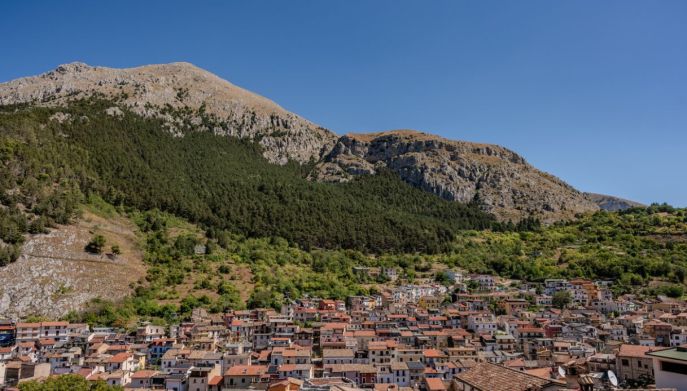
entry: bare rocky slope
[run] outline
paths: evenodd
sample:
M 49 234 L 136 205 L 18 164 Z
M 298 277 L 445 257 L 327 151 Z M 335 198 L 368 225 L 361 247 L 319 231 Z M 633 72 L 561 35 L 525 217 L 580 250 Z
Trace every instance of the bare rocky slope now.
M 333 149 L 316 168 L 313 175 L 320 181 L 345 181 L 355 175 L 372 174 L 383 168 L 392 170 L 409 183 L 447 199 L 463 202 L 477 201 L 487 210 L 503 220 L 516 221 L 529 216 L 534 216 L 546 222 L 571 218 L 578 213 L 597 210 L 598 206 L 584 195 L 556 177 L 536 169 L 515 153 L 500 146 L 448 140 L 434 135 L 408 130 L 400 130 L 371 134 L 351 134 L 341 137 Z
M 98 298 L 113 300 L 120 299 L 131 293 L 131 284 L 144 277 L 146 270 L 142 260 L 143 255 L 138 246 L 134 225 L 129 221 L 120 217 L 110 216 L 105 218 L 86 211 L 75 224 L 57 227 L 46 234 L 30 235 L 22 248 L 22 254 L 18 260 L 0 269 L 0 318 L 24 318 L 31 315 L 55 319 L 65 316 L 70 310 L 78 311 L 90 300 Z M 116 256 L 112 254 L 91 254 L 84 251 L 85 246 L 95 233 L 103 235 L 109 245 L 116 244 L 121 248 L 121 254 Z
M 596 203 L 602 210 L 613 211 L 625 210 L 630 208 L 637 207 L 645 207 L 646 205 L 633 201 L 617 197 L 602 194 L 590 193 L 585 193 L 586 197 Z
M 598 210 L 602 203 L 599 199 L 582 193 L 555 177 L 531 166 L 518 154 L 499 146 L 448 140 L 437 136 L 413 131 L 395 131 L 372 134 L 351 134 L 341 137 L 294 114 L 286 111 L 271 101 L 236 86 L 186 62 L 121 69 L 90 66 L 80 62 L 59 66 L 53 71 L 0 84 L 0 105 L 23 103 L 58 106 L 70 100 L 94 95 L 114 99 L 140 114 L 164 119 L 174 135 L 183 136 L 183 124 L 187 121 L 220 135 L 230 135 L 257 141 L 262 145 L 265 158 L 276 164 L 285 164 L 289 159 L 304 163 L 312 161 L 318 162 L 310 177 L 322 181 L 346 181 L 359 174 L 373 174 L 383 168 L 392 170 L 409 183 L 447 199 L 465 202 L 476 200 L 501 220 L 518 220 L 532 215 L 546 222 L 572 218 L 575 214 Z M 184 113 L 183 119 L 171 112 L 169 108 Z M 116 115 L 118 108 L 114 107 L 107 114 Z

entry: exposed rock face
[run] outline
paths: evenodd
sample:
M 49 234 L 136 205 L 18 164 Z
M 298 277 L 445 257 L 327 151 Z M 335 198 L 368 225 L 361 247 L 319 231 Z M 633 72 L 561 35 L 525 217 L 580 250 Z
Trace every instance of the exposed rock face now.
M 163 109 L 191 109 L 189 121 L 199 124 L 203 121 L 200 112 L 213 119 L 213 123 L 219 124 L 208 130 L 221 134 L 260 140 L 266 158 L 273 163 L 284 164 L 290 159 L 302 162 L 317 160 L 332 147 L 337 138 L 335 134 L 283 109 L 273 102 L 236 86 L 206 71 L 187 63 L 177 63 L 122 69 L 94 67 L 81 63 L 73 63 L 59 66 L 55 70 L 33 77 L 24 78 L 0 84 L 0 105 L 33 102 L 44 105 L 60 105 L 71 99 L 85 98 L 97 94 L 104 97 L 122 99 L 122 103 L 139 114 L 163 118 L 168 122 L 171 131 L 180 136 L 179 120 Z M 117 116 L 117 112 L 112 109 L 106 114 Z
M 137 239 L 133 224 L 121 218 L 105 219 L 87 212 L 75 225 L 57 227 L 47 234 L 31 235 L 23 246 L 21 255 L 17 261 L 0 269 L 0 318 L 20 319 L 33 314 L 55 319 L 65 316 L 69 311 L 82 309 L 85 304 L 95 298 L 118 300 L 131 293 L 130 284 L 145 276 L 145 267 L 142 260 L 143 255 L 137 247 Z M 88 254 L 83 248 L 92 236 L 92 230 L 105 236 L 109 244 L 118 244 L 123 251 L 120 256 Z
M 586 193 L 587 198 L 598 205 L 601 209 L 609 211 L 617 211 L 624 210 L 635 207 L 645 207 L 645 205 L 637 202 L 624 199 L 612 196 L 600 194 L 592 193 Z
M 403 130 L 371 134 L 350 134 L 340 138 L 334 148 L 314 170 L 312 177 L 324 181 L 346 181 L 357 175 L 374 173 L 384 167 L 396 172 L 406 181 L 416 186 L 450 200 L 469 202 L 476 199 L 490 212 L 503 220 L 518 220 L 528 216 L 538 217 L 545 222 L 571 218 L 577 213 L 597 210 L 598 206 L 576 190 L 562 181 L 529 165 L 521 156 L 500 146 L 447 140 L 440 137 L 413 131 Z

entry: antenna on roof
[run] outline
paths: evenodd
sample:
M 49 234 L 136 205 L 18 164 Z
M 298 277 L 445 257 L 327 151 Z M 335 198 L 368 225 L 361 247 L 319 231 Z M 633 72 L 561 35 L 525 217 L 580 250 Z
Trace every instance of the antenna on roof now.
M 561 377 L 565 377 L 566 373 L 565 369 L 561 366 L 558 366 L 558 373 L 560 376 Z
M 617 387 L 619 383 L 617 378 L 616 376 L 612 370 L 608 370 L 607 374 L 610 382 L 614 387 Z

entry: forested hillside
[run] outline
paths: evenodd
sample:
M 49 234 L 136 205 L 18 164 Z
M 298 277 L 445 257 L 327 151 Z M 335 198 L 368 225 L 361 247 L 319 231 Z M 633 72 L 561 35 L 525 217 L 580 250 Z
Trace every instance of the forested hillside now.
M 133 296 L 119 303 L 102 300 L 93 301 L 84 313 L 71 313 L 68 319 L 96 324 L 133 325 L 137 319 L 151 319 L 158 322 L 169 322 L 189 316 L 193 308 L 202 307 L 214 312 L 243 308 L 271 307 L 278 308 L 288 299 L 309 296 L 343 299 L 350 295 L 372 293 L 392 283 L 382 277 L 374 279 L 353 272 L 356 266 L 399 268 L 400 283 L 411 283 L 428 277 L 446 283 L 442 270 L 459 267 L 470 272 L 494 274 L 540 284 L 545 278 L 576 277 L 614 280 L 615 294 L 630 293 L 650 296 L 661 294 L 677 297 L 684 295 L 684 281 L 687 268 L 687 210 L 660 206 L 644 209 L 635 209 L 625 212 L 598 212 L 574 222 L 541 228 L 527 232 L 463 231 L 451 242 L 451 250 L 438 254 L 391 254 L 372 256 L 353 250 L 303 250 L 277 238 L 247 238 L 224 231 L 215 232 L 208 238 L 195 226 L 168 214 L 156 211 L 130 213 L 128 217 L 136 222 L 144 239 L 148 275 L 136 287 Z M 196 245 L 206 245 L 205 254 L 194 253 Z
M 193 122 L 185 125 L 183 138 L 170 135 L 160 120 L 145 118 L 114 106 L 113 101 L 80 100 L 65 108 L 3 107 L 0 112 L 0 264 L 15 261 L 25 234 L 46 232 L 51 226 L 73 222 L 85 204 L 93 214 L 106 209 L 103 219 L 116 215 L 136 223 L 148 270 L 145 278 L 132 285 L 133 295 L 119 302 L 95 300 L 82 313 L 72 312 L 68 319 L 126 326 L 141 318 L 167 322 L 188 316 L 193 308 L 203 307 L 215 312 L 244 307 L 279 307 L 285 300 L 306 295 L 340 298 L 381 288 L 386 281 L 369 281 L 352 273 L 355 266 L 398 266 L 403 282 L 423 277 L 443 281 L 441 270 L 454 267 L 534 282 L 553 277 L 584 277 L 616 280 L 616 291 L 681 296 L 687 267 L 687 211 L 664 206 L 580 215 L 576 220 L 543 227 L 529 218 L 518 223 L 498 223 L 476 205 L 447 201 L 407 185 L 390 172 L 358 177 L 347 183 L 318 183 L 307 180 L 309 165 L 291 164 L 280 166 L 267 163 L 256 143 L 195 131 Z M 93 246 L 112 246 L 95 237 Z M 171 110 L 167 114 L 184 116 Z
M 462 229 L 484 229 L 495 225 L 493 217 L 479 210 L 478 206 L 446 201 L 408 185 L 390 173 L 365 177 L 343 184 L 317 183 L 304 179 L 310 167 L 293 163 L 282 166 L 271 165 L 261 155 L 260 147 L 256 143 L 194 130 L 194 124 L 186 124 L 184 137 L 175 137 L 166 131 L 162 122 L 114 108 L 112 102 L 101 100 L 81 100 L 61 109 L 12 106 L 2 107 L 0 114 L 1 192 L 3 205 L 0 217 L 2 239 L 9 244 L 19 243 L 22 233 L 42 231 L 47 224 L 68 222 L 84 194 L 95 193 L 114 205 L 123 205 L 143 211 L 158 208 L 197 223 L 209 230 L 226 230 L 252 237 L 279 237 L 305 248 L 349 248 L 369 252 L 418 252 L 433 253 L 445 250 L 455 233 Z M 3 259 L 15 257 L 16 250 L 4 246 Z M 184 113 L 169 110 L 168 114 L 182 117 Z
M 687 270 L 687 210 L 673 208 L 666 205 L 653 205 L 647 208 L 635 208 L 617 212 L 603 211 L 584 216 L 576 221 L 554 225 L 532 232 L 507 233 L 466 231 L 458 235 L 451 251 L 441 257 L 447 264 L 461 266 L 476 272 L 491 272 L 504 276 L 532 281 L 541 281 L 545 278 L 558 277 L 576 278 L 581 277 L 614 280 L 618 292 L 632 292 L 643 286 L 660 287 L 677 283 L 681 292 Z

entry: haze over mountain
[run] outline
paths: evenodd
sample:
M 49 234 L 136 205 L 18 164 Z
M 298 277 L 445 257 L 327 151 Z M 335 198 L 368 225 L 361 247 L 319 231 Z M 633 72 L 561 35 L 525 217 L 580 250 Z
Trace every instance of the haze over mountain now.
M 390 169 L 408 183 L 446 199 L 463 202 L 477 201 L 485 210 L 496 215 L 499 219 L 516 221 L 528 217 L 535 217 L 547 222 L 571 218 L 579 213 L 590 212 L 609 205 L 608 198 L 602 199 L 585 195 L 554 176 L 534 168 L 521 156 L 501 146 L 449 140 L 422 132 L 406 130 L 367 134 L 350 134 L 340 137 L 332 132 L 282 108 L 273 102 L 236 86 L 206 71 L 187 63 L 175 63 L 123 69 L 90 66 L 82 63 L 60 65 L 53 71 L 0 84 L 0 105 L 28 103 L 55 107 L 77 99 L 96 96 L 115 100 L 140 115 L 163 119 L 172 135 L 183 136 L 184 127 L 195 126 L 218 135 L 228 135 L 251 140 L 260 144 L 265 158 L 274 164 L 285 164 L 289 160 L 305 163 L 316 162 L 310 178 L 322 181 L 347 181 L 359 174 L 374 174 L 381 169 Z M 613 203 L 612 208 L 630 206 L 632 203 Z M 172 115 L 175 110 L 187 111 L 185 116 Z M 118 110 L 113 107 L 110 115 Z

